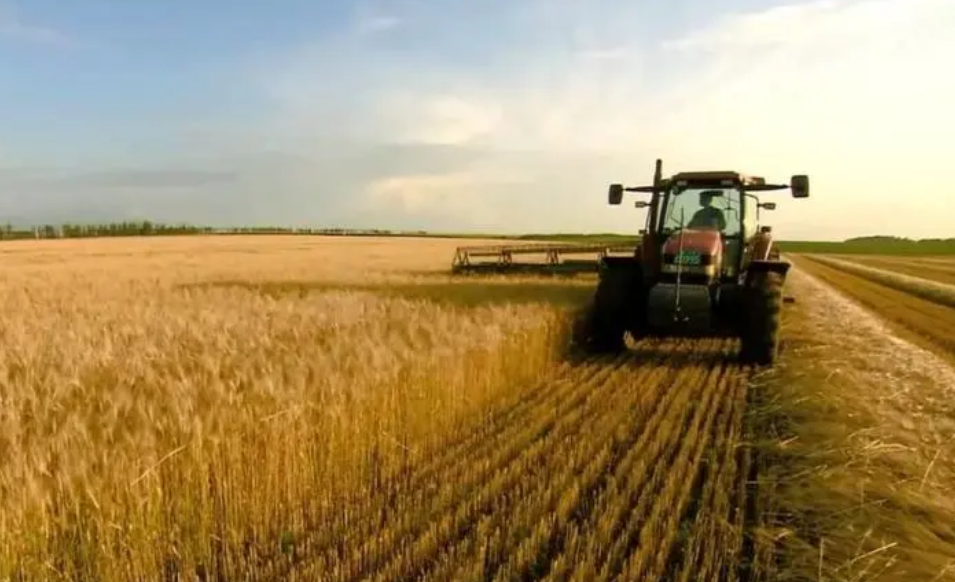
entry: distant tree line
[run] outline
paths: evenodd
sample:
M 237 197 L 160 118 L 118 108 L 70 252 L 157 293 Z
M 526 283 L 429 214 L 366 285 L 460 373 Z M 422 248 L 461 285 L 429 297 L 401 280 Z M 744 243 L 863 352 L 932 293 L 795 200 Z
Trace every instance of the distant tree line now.
M 911 255 L 955 255 L 955 238 L 937 238 L 915 239 L 891 236 L 867 236 L 852 238 L 839 242 L 789 241 L 780 241 L 780 249 L 784 252 L 859 254 Z
M 359 236 L 430 236 L 426 231 L 396 231 L 379 229 L 305 228 L 274 226 L 215 227 L 184 224 L 165 224 L 152 222 L 153 221 L 128 221 L 97 224 L 47 224 L 28 227 L 16 227 L 8 223 L 0 228 L 0 240 L 97 238 L 106 237 L 207 235 L 213 234 L 217 235 L 280 234 Z
M 48 224 L 25 227 L 16 227 L 10 224 L 0 225 L 0 240 L 100 238 L 105 237 L 209 235 L 276 235 L 375 236 L 452 238 L 462 237 L 525 240 L 543 240 L 600 244 L 631 244 L 639 237 L 611 233 L 597 234 L 539 234 L 509 235 L 450 233 L 436 233 L 419 230 L 405 231 L 382 229 L 320 228 L 276 226 L 217 227 L 182 224 L 166 224 L 144 220 L 93 224 L 67 223 L 58 225 Z M 939 239 L 914 239 L 890 236 L 868 236 L 848 239 L 844 241 L 779 241 L 782 252 L 853 253 L 905 255 L 955 254 L 955 238 Z

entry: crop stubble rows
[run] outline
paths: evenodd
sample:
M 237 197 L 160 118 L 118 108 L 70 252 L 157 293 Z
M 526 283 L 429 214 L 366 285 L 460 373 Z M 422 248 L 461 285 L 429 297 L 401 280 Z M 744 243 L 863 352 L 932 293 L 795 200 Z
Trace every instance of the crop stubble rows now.
M 643 347 L 640 363 L 631 356 L 614 361 L 581 364 L 538 386 L 485 424 L 483 430 L 440 451 L 424 466 L 376 485 L 370 498 L 357 499 L 351 524 L 341 515 L 316 530 L 299 548 L 300 557 L 260 566 L 259 574 L 267 578 L 287 574 L 331 580 L 568 580 L 661 579 L 665 574 L 681 580 L 732 579 L 743 553 L 746 455 L 739 455 L 747 394 L 744 373 L 729 363 L 729 344 L 715 341 L 703 346 L 691 344 Z M 646 354 L 662 354 L 648 362 Z M 676 347 L 676 355 L 662 356 Z

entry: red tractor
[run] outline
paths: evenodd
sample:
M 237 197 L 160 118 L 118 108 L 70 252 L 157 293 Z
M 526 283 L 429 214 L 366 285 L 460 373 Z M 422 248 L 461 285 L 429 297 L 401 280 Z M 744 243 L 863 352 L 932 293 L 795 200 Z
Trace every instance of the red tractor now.
M 623 352 L 627 332 L 635 338 L 654 336 L 735 336 L 741 340 L 740 359 L 747 364 L 772 365 L 778 352 L 782 288 L 791 263 L 780 260 L 769 227 L 757 225 L 759 209 L 774 210 L 775 203 L 761 203 L 754 193 L 789 188 L 794 198 L 809 197 L 809 181 L 806 175 L 793 175 L 789 184 L 770 184 L 761 178 L 730 171 L 683 172 L 664 179 L 661 160 L 657 160 L 653 186 L 627 187 L 615 183 L 609 187 L 609 204 L 620 205 L 625 191 L 650 194 L 649 201 L 637 201 L 637 208 L 648 208 L 646 228 L 633 256 L 606 256 L 601 260 L 599 282 L 592 301 L 575 330 L 575 343 L 591 352 Z

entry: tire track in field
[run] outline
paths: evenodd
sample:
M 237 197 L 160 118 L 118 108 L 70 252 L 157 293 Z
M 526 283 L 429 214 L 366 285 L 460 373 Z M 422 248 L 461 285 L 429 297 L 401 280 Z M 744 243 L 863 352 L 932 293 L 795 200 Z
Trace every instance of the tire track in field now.
M 269 560 L 253 569 L 259 579 L 314 579 L 341 581 L 523 580 L 611 580 L 644 576 L 709 580 L 729 571 L 742 549 L 741 500 L 735 494 L 744 475 L 736 461 L 746 393 L 745 373 L 733 363 L 734 342 L 723 340 L 646 340 L 621 358 L 592 360 L 566 366 L 551 377 L 504 400 L 472 432 L 455 439 L 413 468 L 393 475 L 352 499 L 303 543 L 295 560 Z M 702 578 L 693 573 L 698 570 L 712 575 Z

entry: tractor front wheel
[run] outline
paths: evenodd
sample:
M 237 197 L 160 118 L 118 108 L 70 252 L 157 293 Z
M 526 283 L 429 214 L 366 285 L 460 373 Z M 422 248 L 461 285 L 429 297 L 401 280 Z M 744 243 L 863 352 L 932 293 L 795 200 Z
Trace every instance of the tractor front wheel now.
M 637 297 L 634 292 L 635 274 L 631 269 L 609 269 L 603 273 L 592 300 L 582 318 L 578 323 L 575 335 L 575 343 L 586 351 L 592 353 L 620 353 L 626 349 L 625 336 L 635 305 Z
M 740 358 L 744 363 L 762 365 L 772 365 L 777 357 L 779 349 L 784 276 L 778 273 L 765 272 L 754 275 L 752 282 L 745 290 L 744 311 L 746 315 L 743 323 Z

